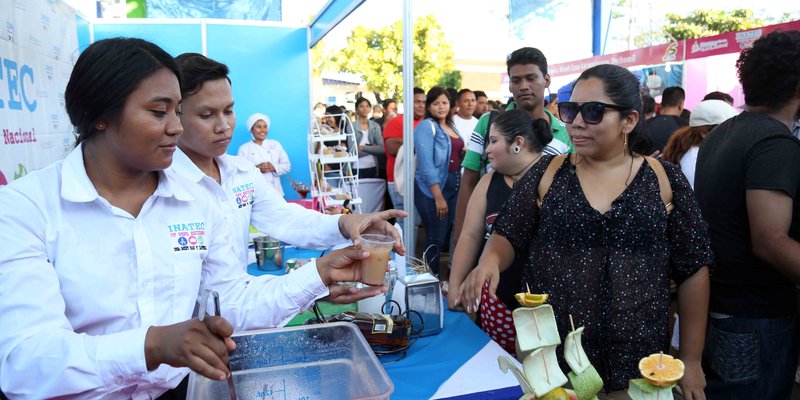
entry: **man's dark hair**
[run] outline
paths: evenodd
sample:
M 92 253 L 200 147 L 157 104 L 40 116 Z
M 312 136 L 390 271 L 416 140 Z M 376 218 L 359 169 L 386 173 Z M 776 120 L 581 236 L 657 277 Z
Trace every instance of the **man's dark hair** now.
M 484 97 L 488 98 L 487 94 L 484 91 L 478 90 L 472 92 L 475 94 L 476 99 L 480 97 Z
M 648 94 L 642 94 L 643 109 L 643 113 L 646 115 L 655 112 L 656 106 L 656 102 L 654 98 Z
M 661 103 L 662 107 L 677 107 L 681 102 L 685 101 L 685 93 L 684 89 L 678 86 L 672 86 L 664 89 L 662 93 L 662 99 Z
M 129 95 L 136 90 L 140 83 L 164 67 L 175 75 L 180 85 L 182 80 L 180 70 L 172 56 L 155 44 L 141 39 L 133 38 L 112 38 L 98 41 L 87 47 L 81 54 L 74 66 L 64 94 L 66 110 L 72 124 L 76 129 L 76 145 L 86 141 L 97 134 L 96 125 L 100 120 L 120 116 Z
M 457 100 L 461 100 L 461 98 L 464 94 L 471 93 L 475 93 L 470 90 L 470 89 L 464 88 L 466 89 L 460 89 L 462 90 L 458 91 L 456 98 Z M 477 96 L 476 97 L 477 99 Z
M 391 99 L 385 99 L 382 103 L 383 108 L 385 109 L 387 108 L 389 104 L 395 103 L 396 105 L 396 101 L 397 100 L 389 98 Z
M 718 91 L 714 91 L 709 93 L 702 99 L 702 101 L 711 100 L 719 100 L 724 101 L 732 105 L 733 105 L 734 101 L 733 97 L 730 95 L 726 93 Z
M 413 90 L 413 94 L 425 94 L 425 92 L 422 88 L 416 87 L 414 87 Z
M 800 89 L 800 31 L 775 31 L 755 41 L 751 48 L 743 50 L 736 63 L 738 77 L 743 89 L 746 104 L 750 106 L 765 106 L 771 109 L 779 108 L 793 98 L 797 96 Z
M 449 87 L 445 89 L 448 96 L 451 104 L 451 108 L 454 107 L 454 104 L 458 97 L 458 92 L 455 88 Z
M 174 58 L 181 70 L 183 76 L 182 93 L 183 96 L 192 95 L 200 91 L 205 82 L 225 78 L 231 84 L 230 78 L 228 77 L 229 69 L 226 65 L 209 58 L 201 54 L 195 53 L 184 53 Z
M 538 66 L 543 75 L 547 75 L 547 59 L 541 51 L 535 48 L 529 47 L 524 47 L 519 49 L 518 49 L 508 55 L 506 62 L 507 66 L 507 71 L 510 75 L 510 68 L 515 65 L 534 64 Z

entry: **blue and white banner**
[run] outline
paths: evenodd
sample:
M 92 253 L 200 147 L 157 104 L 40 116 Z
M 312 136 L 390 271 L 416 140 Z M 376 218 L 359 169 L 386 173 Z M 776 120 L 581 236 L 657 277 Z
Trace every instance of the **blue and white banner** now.
M 22 177 L 30 171 L 41 168 L 61 158 L 71 149 L 74 142 L 73 130 L 64 107 L 64 92 L 78 48 L 75 11 L 59 0 L 0 0 L 0 132 L 2 136 L 0 143 L 0 186 Z

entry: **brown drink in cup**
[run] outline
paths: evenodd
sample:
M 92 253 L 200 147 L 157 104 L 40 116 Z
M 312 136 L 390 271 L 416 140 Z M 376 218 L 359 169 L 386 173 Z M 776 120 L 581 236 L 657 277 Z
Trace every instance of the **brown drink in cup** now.
M 385 275 L 387 271 L 388 263 L 391 258 L 391 253 L 394 243 L 394 239 L 389 236 L 374 234 L 365 234 L 361 236 L 361 248 L 371 254 L 367 259 L 361 261 L 361 282 L 367 285 L 376 286 L 382 285 L 385 280 Z

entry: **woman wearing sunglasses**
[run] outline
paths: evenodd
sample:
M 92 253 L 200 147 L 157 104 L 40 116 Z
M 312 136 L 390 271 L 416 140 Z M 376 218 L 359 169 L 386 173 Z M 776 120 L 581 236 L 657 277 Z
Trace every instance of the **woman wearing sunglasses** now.
M 497 288 L 499 273 L 509 267 L 517 255 L 526 259 L 521 281 L 536 293 L 549 293 L 560 333 L 564 335 L 570 331 L 570 314 L 577 325 L 584 326 L 583 346 L 604 382 L 603 398 L 623 398 L 630 379 L 639 378 L 638 362 L 642 357 L 668 350 L 668 323 L 670 300 L 669 278 L 679 283 L 679 312 L 682 319 L 680 356 L 687 368 L 680 384 L 687 399 L 703 399 L 704 376 L 700 366 L 708 300 L 708 267 L 713 261 L 706 227 L 687 181 L 675 165 L 646 159 L 636 152 L 643 136 L 642 103 L 638 79 L 624 68 L 611 65 L 599 65 L 584 71 L 575 83 L 570 102 L 559 102 L 559 111 L 576 150 L 575 155 L 542 158 L 519 182 L 500 214 L 479 263 L 462 285 L 460 302 L 473 309 L 479 305 L 482 286 L 488 281 L 491 296 Z M 671 194 L 671 204 L 664 201 Z

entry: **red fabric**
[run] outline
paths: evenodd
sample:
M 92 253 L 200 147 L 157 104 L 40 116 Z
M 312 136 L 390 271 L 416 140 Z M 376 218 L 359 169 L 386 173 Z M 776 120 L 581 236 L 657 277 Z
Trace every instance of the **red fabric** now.
M 463 159 L 464 141 L 459 137 L 455 138 L 451 137 L 451 152 L 450 163 L 447 169 L 452 172 L 460 170 Z
M 396 157 L 390 155 L 386 149 L 386 138 L 403 138 L 403 114 L 399 114 L 395 117 L 387 122 L 383 132 L 384 149 L 387 157 L 387 165 L 386 170 L 388 182 L 394 182 L 394 169 Z M 422 119 L 414 120 L 414 127 L 416 127 L 421 120 Z
M 287 202 L 292 203 L 298 204 L 308 209 L 315 210 L 315 201 L 311 199 L 295 199 L 293 200 L 286 200 Z
M 512 312 L 498 299 L 492 299 L 488 292 L 488 282 L 486 282 L 483 287 L 481 298 L 480 316 L 482 329 L 498 344 L 511 355 L 516 356 L 516 331 L 513 322 Z

